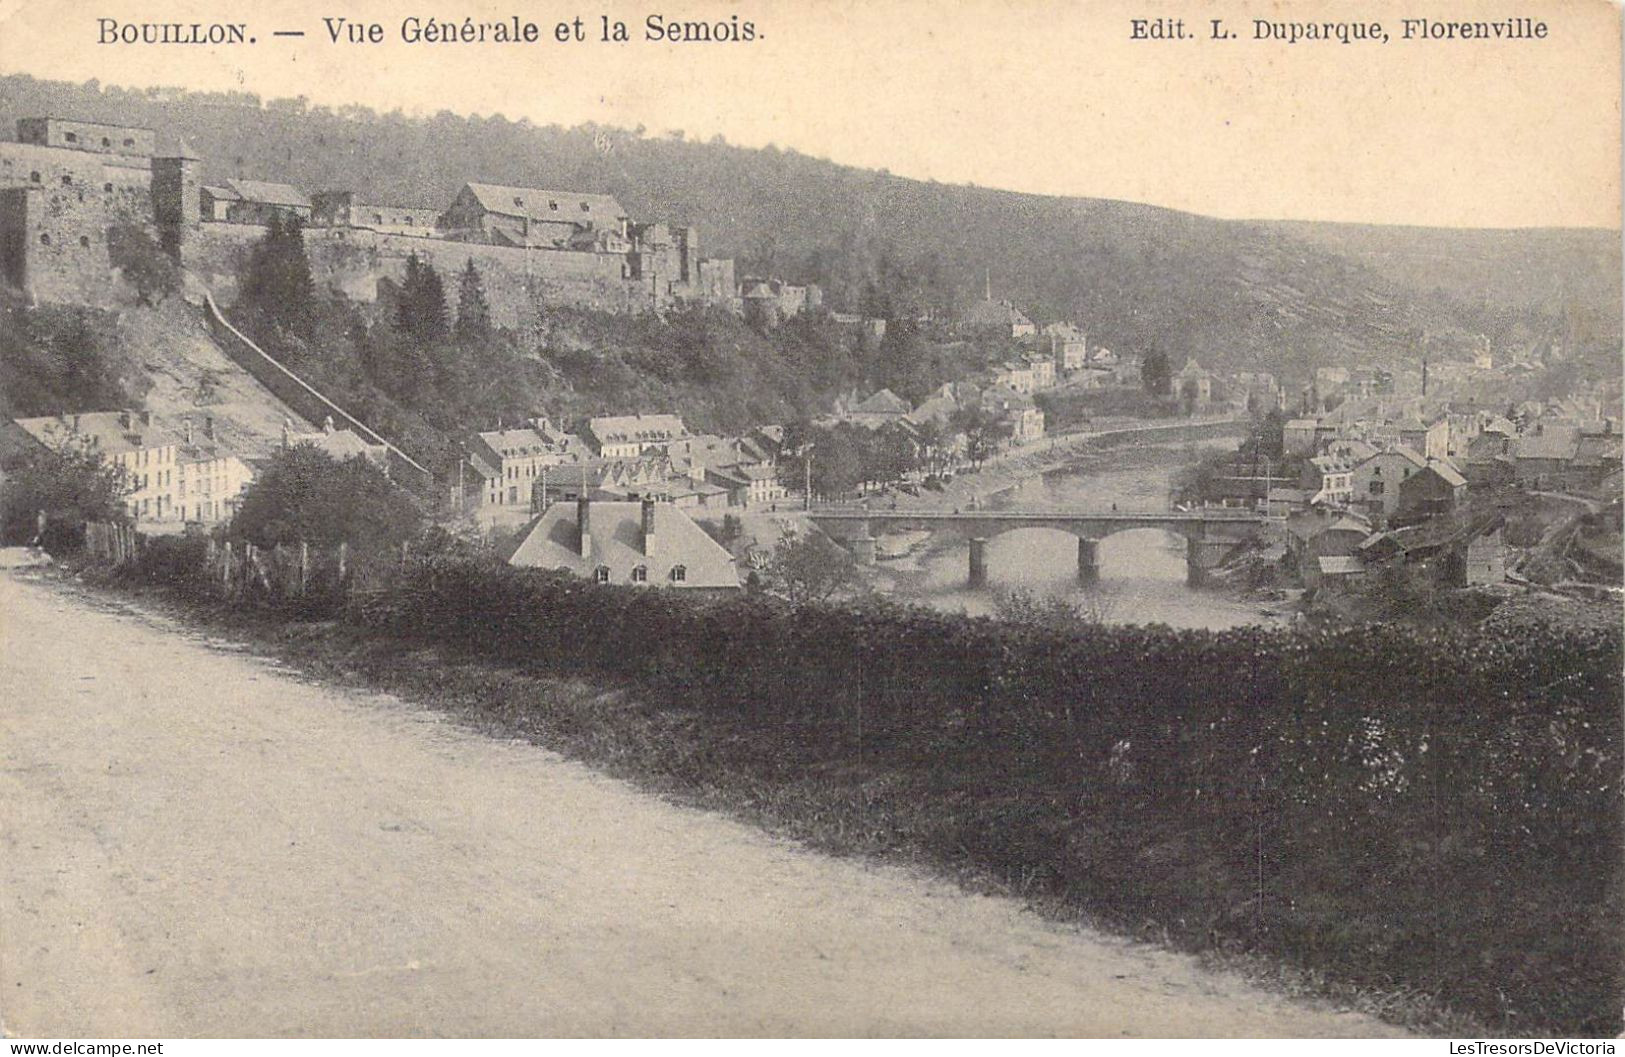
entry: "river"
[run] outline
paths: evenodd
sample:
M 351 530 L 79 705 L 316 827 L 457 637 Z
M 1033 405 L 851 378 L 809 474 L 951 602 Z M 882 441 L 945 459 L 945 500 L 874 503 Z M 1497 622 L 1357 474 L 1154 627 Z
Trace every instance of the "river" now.
M 988 587 L 975 589 L 968 587 L 968 542 L 948 537 L 933 540 L 908 556 L 876 565 L 883 592 L 895 597 L 945 610 L 986 616 L 995 612 L 998 592 L 1014 588 L 1048 596 L 1064 596 L 1089 614 L 1114 623 L 1161 623 L 1176 627 L 1217 629 L 1270 621 L 1259 603 L 1242 601 L 1221 589 L 1194 590 L 1186 585 L 1185 540 L 1159 529 L 1130 530 L 1106 537 L 1099 545 L 1100 582 L 1086 589 L 1077 583 L 1077 538 L 1055 529 L 1022 529 L 988 541 Z M 1234 437 L 1200 442 L 1144 446 L 1084 454 L 1066 467 L 1029 479 L 983 503 L 983 508 L 1066 509 L 1106 509 L 1115 503 L 1121 512 L 1166 510 L 1171 481 L 1180 468 L 1194 461 L 1201 449 L 1234 447 Z

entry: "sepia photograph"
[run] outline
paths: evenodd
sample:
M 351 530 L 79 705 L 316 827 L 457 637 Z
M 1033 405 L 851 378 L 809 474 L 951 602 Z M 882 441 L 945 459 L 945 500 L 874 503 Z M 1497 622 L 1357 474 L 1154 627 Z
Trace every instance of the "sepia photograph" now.
M 8 1054 L 200 1054 L 193 1040 L 866 1039 L 1319 1040 L 1428 1040 L 1454 1054 L 1611 1054 L 1625 1027 L 1625 537 L 1621 537 L 1625 359 L 1621 219 L 1621 7 L 1612 0 L 602 0 L 592 6 L 495 0 L 0 0 L 0 1042 Z

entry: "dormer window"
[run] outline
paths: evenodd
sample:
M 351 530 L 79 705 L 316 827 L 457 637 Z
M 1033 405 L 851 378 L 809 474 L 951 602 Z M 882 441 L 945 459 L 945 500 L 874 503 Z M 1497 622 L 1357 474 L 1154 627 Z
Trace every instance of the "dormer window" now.
M 686 566 L 681 564 L 673 566 L 671 573 L 671 579 L 675 582 L 686 582 Z
M 647 582 L 648 576 L 647 566 L 639 565 L 633 569 L 631 578 L 634 583 L 643 583 Z
M 599 565 L 595 571 L 595 579 L 597 583 L 606 584 L 610 582 L 610 578 L 611 572 L 608 566 Z

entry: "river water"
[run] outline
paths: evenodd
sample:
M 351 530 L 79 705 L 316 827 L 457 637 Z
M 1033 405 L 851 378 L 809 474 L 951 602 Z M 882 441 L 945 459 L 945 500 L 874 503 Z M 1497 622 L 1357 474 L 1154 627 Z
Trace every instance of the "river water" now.
M 1046 596 L 1063 596 L 1090 614 L 1115 623 L 1161 623 L 1176 627 L 1220 629 L 1271 620 L 1258 603 L 1244 602 L 1217 588 L 1197 590 L 1187 587 L 1184 538 L 1156 529 L 1127 530 L 1104 538 L 1099 545 L 1100 582 L 1086 589 L 1077 583 L 1077 538 L 1056 529 L 1025 529 L 994 537 L 987 544 L 989 586 L 972 590 L 968 585 L 968 541 L 940 537 L 907 557 L 877 564 L 889 595 L 944 610 L 986 615 L 996 612 L 997 592 L 1014 588 Z M 1154 445 L 1087 454 L 1065 468 L 1032 478 L 982 504 L 983 508 L 1064 509 L 1155 511 L 1165 510 L 1172 480 L 1179 469 L 1197 459 L 1202 448 L 1232 448 L 1236 440 L 1222 438 L 1194 444 Z

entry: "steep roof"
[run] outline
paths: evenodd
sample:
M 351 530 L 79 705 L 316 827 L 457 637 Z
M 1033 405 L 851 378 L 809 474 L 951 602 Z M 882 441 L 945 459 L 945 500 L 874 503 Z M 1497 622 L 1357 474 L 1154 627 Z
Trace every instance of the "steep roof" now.
M 73 441 L 88 441 L 96 452 L 112 455 L 178 444 L 179 438 L 149 415 L 143 424 L 141 412 L 89 412 L 73 414 L 15 419 L 16 425 L 45 446 L 55 448 Z
M 1006 300 L 984 300 L 975 303 L 967 310 L 963 318 L 964 323 L 971 326 L 1006 326 L 1031 325 L 1030 319 L 1010 302 Z
M 1521 434 L 1515 443 L 1514 456 L 1520 459 L 1537 459 L 1570 460 L 1576 455 L 1578 444 L 1577 431 L 1547 426 L 1543 432 Z
M 888 388 L 883 388 L 849 409 L 851 413 L 895 414 L 906 414 L 909 410 L 909 404 Z
M 654 534 L 645 547 L 642 502 L 596 501 L 587 504 L 589 546 L 587 556 L 581 554 L 577 502 L 556 502 L 524 529 L 507 559 L 514 566 L 560 569 L 590 578 L 600 566 L 609 568 L 611 583 L 687 588 L 738 588 L 739 580 L 732 556 L 676 507 L 666 503 L 653 504 Z M 641 566 L 648 572 L 646 581 L 633 581 L 633 570 Z M 683 567 L 683 580 L 673 580 L 673 569 Z
M 634 441 L 667 441 L 687 437 L 689 433 L 680 416 L 673 414 L 640 414 L 628 416 L 602 416 L 589 419 L 588 430 L 601 444 L 626 443 Z
M 289 207 L 312 208 L 312 203 L 304 194 L 292 185 L 274 182 L 234 179 L 228 179 L 225 184 L 238 194 L 243 200 L 266 205 Z
M 612 225 L 629 215 L 611 195 L 469 182 L 465 187 L 486 212 L 515 217 L 528 217 L 532 220 Z

